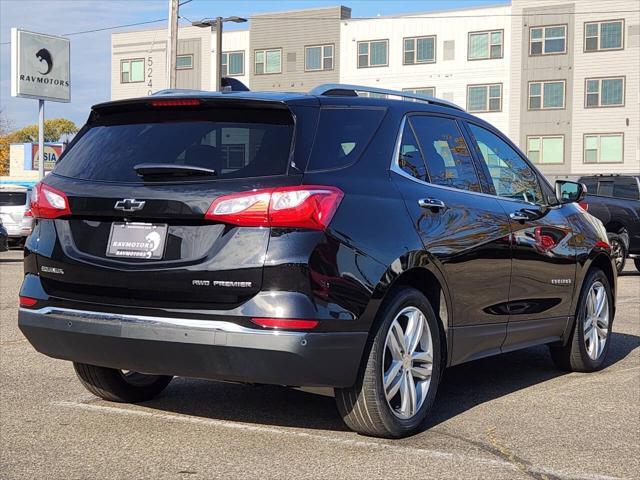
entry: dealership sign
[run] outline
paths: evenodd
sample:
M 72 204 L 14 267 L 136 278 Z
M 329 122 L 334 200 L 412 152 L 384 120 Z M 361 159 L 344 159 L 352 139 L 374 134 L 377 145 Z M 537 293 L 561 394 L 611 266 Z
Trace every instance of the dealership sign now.
M 25 31 L 12 27 L 11 56 L 12 73 L 11 78 L 11 95 L 15 97 L 22 97 L 60 102 L 70 102 L 70 43 L 68 39 L 61 37 Z
M 53 170 L 58 159 L 62 153 L 63 149 L 63 145 L 44 144 L 44 170 L 49 171 Z M 31 170 L 38 170 L 39 166 L 39 158 L 38 154 L 39 148 L 38 144 L 32 144 L 31 159 Z

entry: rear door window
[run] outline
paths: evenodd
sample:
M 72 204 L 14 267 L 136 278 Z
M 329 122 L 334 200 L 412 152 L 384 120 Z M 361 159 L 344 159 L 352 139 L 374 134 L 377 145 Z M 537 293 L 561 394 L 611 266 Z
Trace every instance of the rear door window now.
M 611 197 L 613 196 L 614 186 L 614 182 L 612 181 L 599 181 L 598 184 L 598 195 Z
M 328 170 L 345 167 L 356 162 L 370 142 L 379 126 L 386 112 L 385 108 L 323 107 L 320 112 L 317 130 L 312 152 L 306 171 Z
M 56 174 L 75 178 L 115 182 L 139 182 L 140 178 L 134 169 L 135 165 L 147 163 L 202 167 L 215 170 L 216 175 L 206 179 L 259 177 L 286 174 L 294 129 L 292 116 L 288 111 L 278 110 L 260 111 L 245 109 L 210 109 L 196 112 L 173 111 L 147 112 L 106 115 L 88 129 L 65 153 L 54 170 Z
M 414 129 L 422 150 L 430 183 L 466 190 L 480 192 L 481 190 L 480 183 L 469 150 L 462 134 L 455 120 L 443 117 L 420 115 L 411 117 L 410 122 Z
M 4 192 L 0 191 L 0 206 L 22 206 L 26 205 L 27 199 L 27 192 Z

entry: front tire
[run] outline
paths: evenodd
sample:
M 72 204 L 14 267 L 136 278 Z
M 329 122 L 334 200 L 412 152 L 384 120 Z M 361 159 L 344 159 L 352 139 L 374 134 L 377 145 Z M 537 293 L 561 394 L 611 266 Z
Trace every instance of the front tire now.
M 414 434 L 423 423 L 435 399 L 442 368 L 439 326 L 431 305 L 421 292 L 411 288 L 404 288 L 394 293 L 379 314 L 379 326 L 367 352 L 356 383 L 353 387 L 335 389 L 337 406 L 344 421 L 352 430 L 365 435 L 389 438 L 398 438 Z
M 136 372 L 113 369 L 74 362 L 74 369 L 80 381 L 89 392 L 107 401 L 126 403 L 135 403 L 153 399 L 165 389 L 173 377 L 169 376 L 144 374 Z
M 615 261 L 616 268 L 619 275 L 623 270 L 625 265 L 628 252 L 628 237 L 624 231 L 622 234 L 608 233 L 607 235 L 609 243 L 611 246 L 611 254 Z
M 582 288 L 573 329 L 570 337 L 565 346 L 561 347 L 554 346 L 549 348 L 554 362 L 560 369 L 577 372 L 590 372 L 598 370 L 603 367 L 610 345 L 611 328 L 613 319 L 613 308 L 611 288 L 607 278 L 603 271 L 599 269 L 593 269 L 588 272 Z

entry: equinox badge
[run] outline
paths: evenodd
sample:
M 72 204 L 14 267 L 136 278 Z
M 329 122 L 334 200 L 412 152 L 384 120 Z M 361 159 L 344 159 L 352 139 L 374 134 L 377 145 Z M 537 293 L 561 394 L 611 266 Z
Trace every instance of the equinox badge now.
M 129 212 L 141 210 L 145 206 L 145 201 L 139 201 L 135 199 L 124 199 L 116 202 L 113 209 Z

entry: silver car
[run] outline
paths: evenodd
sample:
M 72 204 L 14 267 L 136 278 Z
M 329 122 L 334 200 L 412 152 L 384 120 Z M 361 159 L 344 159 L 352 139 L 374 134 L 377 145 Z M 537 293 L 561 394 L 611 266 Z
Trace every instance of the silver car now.
M 20 186 L 0 186 L 0 219 L 8 233 L 9 240 L 13 243 L 21 244 L 32 231 L 33 218 L 29 209 L 29 205 L 31 189 Z

